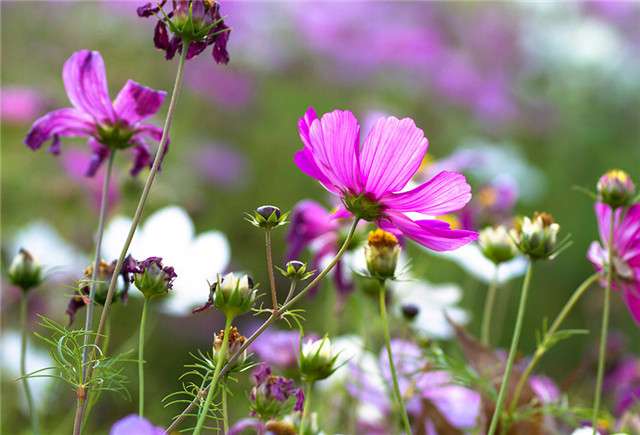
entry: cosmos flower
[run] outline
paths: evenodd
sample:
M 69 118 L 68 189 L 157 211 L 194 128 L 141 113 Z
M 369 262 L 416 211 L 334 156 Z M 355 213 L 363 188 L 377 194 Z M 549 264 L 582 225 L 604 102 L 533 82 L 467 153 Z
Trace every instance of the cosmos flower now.
M 268 365 L 261 363 L 252 373 L 252 379 L 254 386 L 251 390 L 250 395 L 252 414 L 258 416 L 263 420 L 279 419 L 293 411 L 302 411 L 304 403 L 304 394 L 302 389 L 295 387 L 293 380 L 280 376 L 273 375 Z
M 610 260 L 607 249 L 609 239 L 611 216 L 612 211 L 610 207 L 601 203 L 596 203 L 595 209 L 600 235 L 601 243 L 593 241 L 588 251 L 587 257 L 602 276 L 601 280 L 603 285 L 606 281 L 607 268 L 613 265 L 614 273 L 612 288 L 620 293 L 627 306 L 632 317 L 636 323 L 640 325 L 640 204 L 636 204 L 628 208 L 618 208 L 614 213 L 613 242 L 613 255 Z
M 28 122 L 41 113 L 45 105 L 45 99 L 37 90 L 29 88 L 16 86 L 14 87 L 3 87 L 0 91 L 1 96 L 0 101 L 0 118 L 3 122 L 19 124 Z
M 132 414 L 119 420 L 113 425 L 109 433 L 111 435 L 163 435 L 165 432 L 163 428 L 154 425 L 144 418 L 134 414 Z
M 428 147 L 428 142 L 423 133 L 411 119 L 382 118 L 377 121 L 360 146 L 360 126 L 352 112 L 337 110 L 318 118 L 313 108 L 309 108 L 298 124 L 299 131 L 304 147 L 296 153 L 294 160 L 301 171 L 317 180 L 328 190 L 342 200 L 344 207 L 338 215 L 351 215 L 369 221 L 376 221 L 379 227 L 396 234 L 402 234 L 435 251 L 449 251 L 465 245 L 476 239 L 477 235 L 474 231 L 451 229 L 448 223 L 430 217 L 442 215 L 461 209 L 471 198 L 471 190 L 464 177 L 459 173 L 443 171 L 425 183 L 411 190 L 403 190 L 420 167 Z M 411 218 L 413 212 L 422 216 L 417 219 Z
M 251 350 L 256 353 L 260 361 L 267 363 L 270 366 L 284 370 L 296 368 L 299 351 L 300 339 L 300 333 L 295 330 L 283 330 L 267 329 L 264 333 L 259 336 L 251 346 Z
M 135 177 L 145 166 L 151 165 L 152 161 L 147 139 L 159 141 L 162 135 L 162 129 L 144 121 L 159 111 L 163 103 L 166 93 L 143 86 L 129 79 L 112 103 L 109 95 L 104 62 L 98 51 L 81 50 L 73 54 L 65 63 L 63 69 L 63 79 L 66 91 L 73 107 L 54 110 L 36 120 L 27 135 L 25 143 L 30 149 L 37 150 L 46 142 L 51 140 L 50 153 L 60 154 L 60 137 L 86 137 L 93 155 L 86 171 L 86 176 L 93 176 L 104 161 L 114 150 L 131 149 L 134 163 L 130 171 Z

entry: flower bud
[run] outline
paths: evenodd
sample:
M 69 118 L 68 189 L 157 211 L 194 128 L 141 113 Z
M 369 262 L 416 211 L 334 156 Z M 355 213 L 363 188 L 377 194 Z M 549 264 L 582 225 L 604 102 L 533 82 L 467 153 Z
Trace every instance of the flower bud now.
M 233 355 L 237 353 L 244 344 L 247 338 L 241 335 L 237 327 L 233 326 L 229 332 L 227 352 L 225 356 L 225 361 L 228 361 Z M 224 330 L 220 330 L 214 337 L 214 343 L 213 347 L 215 352 L 213 356 L 215 361 L 217 352 L 221 349 L 224 337 Z M 234 365 L 234 366 L 243 362 L 247 359 L 246 349 Z
M 250 310 L 255 302 L 257 290 L 254 286 L 252 279 L 247 275 L 238 276 L 233 273 L 229 273 L 223 277 L 219 274 L 216 283 L 210 285 L 210 289 L 209 299 L 206 304 L 192 311 L 195 313 L 202 311 L 212 306 L 214 306 L 220 310 L 228 317 L 234 317 Z
M 8 276 L 11 283 L 26 292 L 40 285 L 44 280 L 41 266 L 27 250 L 21 248 L 18 253 L 13 259 L 8 271 Z
M 597 186 L 598 200 L 614 208 L 629 205 L 633 199 L 635 192 L 635 186 L 628 173 L 622 170 L 616 169 L 607 172 L 599 179 Z
M 511 260 L 518 254 L 518 250 L 513 240 L 508 233 L 507 229 L 503 224 L 496 227 L 487 227 L 480 232 L 478 240 L 481 250 L 485 257 L 492 261 L 495 265 Z
M 314 271 L 307 272 L 307 264 L 303 262 L 297 260 L 293 260 L 286 263 L 285 269 L 277 268 L 283 276 L 292 280 L 303 281 L 311 277 L 314 273 Z
M 409 322 L 414 320 L 419 313 L 419 307 L 413 304 L 404 304 L 406 305 L 402 305 L 401 310 L 403 317 Z
M 271 374 L 271 369 L 264 363 L 258 366 L 251 376 L 255 385 L 250 392 L 251 408 L 252 414 L 257 416 L 262 420 L 279 420 L 284 416 L 289 414 L 293 411 L 302 411 L 304 403 L 304 394 L 302 389 L 295 387 L 293 380 L 279 376 L 275 376 Z
M 332 347 L 329 338 L 325 335 L 322 339 L 314 340 L 309 340 L 303 344 L 300 356 L 300 371 L 302 378 L 306 381 L 313 382 L 324 379 L 330 376 L 336 369 L 335 365 L 338 355 L 333 353 Z
M 162 258 L 158 257 L 151 257 L 137 263 L 134 275 L 134 281 L 135 285 L 143 294 L 146 299 L 167 294 L 172 287 L 173 282 L 177 275 L 172 267 L 162 265 Z
M 557 235 L 560 228 L 558 224 L 554 222 L 553 217 L 547 213 L 539 213 L 535 212 L 532 219 L 526 217 L 516 222 L 516 227 L 510 232 L 520 252 L 528 256 L 532 259 L 544 259 L 548 258 L 556 251 L 557 245 Z
M 291 421 L 283 420 L 271 420 L 266 423 L 265 427 L 268 432 L 275 435 L 297 435 L 298 431 L 295 426 Z
M 283 225 L 287 224 L 287 218 L 289 213 L 282 213 L 278 207 L 271 205 L 265 205 L 257 208 L 253 215 L 248 215 L 248 221 L 255 226 L 267 229 L 271 229 Z
M 398 240 L 394 235 L 381 229 L 377 229 L 370 232 L 368 238 L 368 243 L 365 247 L 365 255 L 368 272 L 374 277 L 382 279 L 392 278 L 394 277 L 400 251 Z

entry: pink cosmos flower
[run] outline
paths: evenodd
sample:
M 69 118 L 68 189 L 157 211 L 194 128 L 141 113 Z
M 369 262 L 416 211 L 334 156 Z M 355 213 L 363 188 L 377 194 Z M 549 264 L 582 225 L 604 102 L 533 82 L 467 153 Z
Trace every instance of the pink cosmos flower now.
M 109 98 L 104 61 L 97 51 L 82 50 L 73 54 L 65 63 L 63 69 L 63 82 L 72 107 L 59 109 L 48 113 L 35 121 L 25 140 L 25 145 L 34 150 L 39 149 L 46 141 L 51 140 L 50 152 L 56 155 L 60 153 L 60 137 L 87 137 L 93 155 L 86 172 L 86 176 L 93 176 L 112 150 L 132 149 L 134 163 L 130 173 L 135 176 L 146 166 L 150 166 L 152 161 L 147 139 L 159 141 L 163 131 L 154 125 L 142 122 L 157 113 L 163 103 L 166 93 L 143 86 L 129 79 L 113 102 Z
M 428 181 L 408 191 L 406 186 L 419 168 L 427 151 L 428 143 L 422 130 L 417 128 L 413 120 L 406 118 L 400 120 L 394 117 L 380 118 L 373 126 L 361 146 L 359 123 L 350 111 L 335 110 L 318 118 L 313 108 L 309 108 L 298 124 L 299 133 L 305 147 L 295 154 L 294 161 L 302 172 L 316 179 L 328 190 L 341 198 L 344 208 L 337 213 L 343 215 L 351 214 L 368 221 L 376 221 L 381 228 L 396 234 L 403 234 L 428 248 L 437 251 L 446 251 L 456 249 L 477 239 L 477 232 L 451 229 L 448 223 L 431 218 L 461 209 L 471 198 L 471 189 L 463 175 L 455 172 L 442 171 Z M 413 212 L 425 216 L 414 220 L 412 216 Z
M 0 89 L 0 121 L 19 124 L 31 121 L 36 116 L 40 113 L 46 102 L 45 98 L 37 90 L 24 87 L 4 87 Z
M 613 252 L 612 261 L 614 269 L 614 278 L 612 286 L 614 290 L 620 291 L 633 319 L 640 325 L 640 204 L 635 204 L 628 208 L 619 208 L 614 212 L 613 245 Z M 611 216 L 612 211 L 610 207 L 602 203 L 595 204 L 595 210 L 599 228 L 601 243 L 595 241 L 591 244 L 587 256 L 598 272 L 602 274 L 604 280 L 610 263 L 607 248 L 609 239 Z

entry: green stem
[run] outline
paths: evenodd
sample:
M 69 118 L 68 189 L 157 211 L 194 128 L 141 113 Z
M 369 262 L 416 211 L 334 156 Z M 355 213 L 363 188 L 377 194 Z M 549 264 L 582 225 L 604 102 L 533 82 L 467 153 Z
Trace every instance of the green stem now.
M 494 275 L 489 285 L 485 301 L 481 330 L 481 342 L 487 347 L 490 343 L 490 329 L 491 321 L 497 288 L 498 286 L 498 271 L 499 265 L 496 265 Z
M 386 309 L 385 290 L 383 282 L 380 282 L 379 297 L 379 305 L 380 313 L 383 325 L 383 329 L 387 354 L 393 383 L 393 387 L 399 409 L 400 409 L 405 433 L 410 435 L 412 432 L 408 416 L 399 386 L 395 364 L 393 358 L 391 346 L 389 329 Z
M 542 357 L 548 349 L 548 344 L 560 327 L 566 318 L 583 295 L 598 278 L 598 274 L 593 274 L 582 283 L 574 292 L 554 321 L 552 325 L 546 333 L 529 363 L 522 374 L 516 387 L 510 407 L 510 415 L 516 409 L 518 401 L 528 379 Z
M 226 356 L 228 345 L 229 333 L 233 319 L 230 315 L 226 320 L 222 343 L 220 349 L 217 353 L 214 347 L 214 354 L 217 354 L 217 359 L 211 383 L 214 387 L 209 389 L 204 405 L 199 412 L 197 423 L 193 433 L 193 435 L 199 435 L 201 432 L 207 416 L 216 389 L 215 387 L 220 376 L 222 367 Z
M 607 281 L 604 296 L 604 301 L 600 340 L 597 375 L 592 420 L 593 435 L 597 435 L 597 426 L 601 400 L 602 387 L 606 360 L 606 351 L 609 319 L 610 303 L 610 296 L 613 279 L 613 273 L 614 269 L 613 260 L 614 257 L 613 246 L 615 219 L 615 209 L 611 208 L 611 214 L 608 244 L 608 260 Z
M 118 280 L 119 274 L 121 270 L 130 245 L 136 230 L 140 222 L 145 205 L 152 185 L 160 166 L 162 159 L 164 149 L 167 143 L 180 89 L 182 86 L 184 74 L 184 66 L 189 44 L 185 43 L 182 49 L 175 81 L 166 118 L 164 123 L 162 135 L 154 160 L 153 164 L 144 186 L 126 239 L 115 267 L 109 286 L 104 306 L 97 331 L 92 353 L 95 353 L 95 349 L 99 347 L 102 339 L 106 321 L 115 292 Z M 85 385 L 88 384 L 91 377 L 93 366 L 89 366 L 86 375 Z M 80 425 L 76 423 L 74 427 L 73 435 L 79 435 L 81 430 Z M 85 407 L 84 404 L 79 412 L 81 422 Z
M 488 435 L 494 435 L 501 419 L 503 407 L 516 354 L 518 349 L 519 341 L 522 329 L 524 316 L 533 267 L 532 259 L 529 262 L 522 288 L 516 323 L 513 335 L 510 349 L 497 400 L 495 411 L 492 417 Z
M 304 405 L 300 423 L 298 435 L 304 435 L 306 427 L 305 426 L 306 421 L 309 417 L 310 410 L 311 398 L 313 386 L 313 382 L 308 382 L 307 387 L 305 394 L 304 401 Z
M 139 416 L 142 417 L 144 416 L 144 365 L 145 364 L 144 357 L 144 351 L 145 329 L 148 304 L 148 300 L 145 296 L 140 322 L 138 350 L 138 365 L 139 387 Z
M 223 380 L 222 385 L 222 389 L 221 396 L 222 404 L 223 426 L 223 433 L 226 434 L 229 432 L 229 419 L 228 412 L 227 395 L 227 391 L 226 380 Z
M 267 270 L 270 286 L 273 310 L 277 310 L 278 304 L 275 279 L 273 267 L 272 252 L 271 229 L 267 228 L 265 231 L 265 246 L 266 252 Z
M 236 361 L 251 344 L 272 324 L 285 312 L 290 308 L 312 288 L 318 284 L 336 265 L 346 251 L 355 233 L 359 219 L 355 218 L 343 244 L 335 256 L 323 271 L 322 271 L 305 287 L 295 296 L 277 310 L 272 313 L 267 319 L 245 342 L 229 359 L 223 368 L 220 374 L 225 374 Z M 201 390 L 198 394 L 180 414 L 174 418 L 173 422 L 169 425 L 165 431 L 167 433 L 176 430 L 177 426 L 187 417 L 196 406 L 201 399 L 203 395 L 215 388 L 217 379 L 213 378 L 211 383 L 205 389 Z
M 26 364 L 26 356 L 29 330 L 28 323 L 28 299 L 27 292 L 22 291 L 20 307 L 21 335 L 20 371 L 20 375 L 22 380 L 28 411 L 30 417 L 32 430 L 35 435 L 39 434 L 39 425 L 37 412 L 34 406 L 33 398 L 27 377 Z

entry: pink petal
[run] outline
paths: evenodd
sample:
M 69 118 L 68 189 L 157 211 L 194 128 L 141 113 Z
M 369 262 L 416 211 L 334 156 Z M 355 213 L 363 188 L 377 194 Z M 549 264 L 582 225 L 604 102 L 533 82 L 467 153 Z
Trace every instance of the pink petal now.
M 380 201 L 387 207 L 395 211 L 407 212 L 411 211 L 423 213 L 431 215 L 440 215 L 459 210 L 466 205 L 471 198 L 471 188 L 462 174 L 444 171 L 438 174 L 434 177 L 416 188 L 406 192 L 387 194 Z
M 401 231 L 405 235 L 420 244 L 435 251 L 447 251 L 454 250 L 471 242 L 477 239 L 477 233 L 473 231 L 463 230 L 455 230 L 451 229 L 448 223 L 437 220 L 425 220 L 413 221 L 405 215 L 400 213 L 387 213 L 391 224 Z M 380 222 L 382 227 L 389 227 L 389 223 Z
M 311 152 L 307 147 L 296 152 L 294 156 L 294 162 L 303 173 L 317 180 L 328 190 L 337 194 L 339 193 L 339 189 L 335 187 L 332 183 L 318 167 Z
M 78 137 L 89 136 L 95 131 L 95 125 L 93 119 L 89 116 L 73 108 L 65 108 L 50 112 L 35 121 L 25 139 L 25 144 L 30 148 L 35 150 L 41 147 L 44 142 L 56 136 L 73 137 Z
M 311 124 L 308 135 L 310 153 L 318 168 L 333 185 L 344 190 L 349 190 L 355 193 L 360 191 L 359 158 L 359 125 L 352 112 L 336 110 L 323 116 L 320 120 L 316 119 Z M 305 136 L 302 130 L 300 136 Z
M 595 269 L 599 272 L 601 272 L 607 260 L 607 256 L 606 252 L 602 247 L 599 242 L 594 241 L 591 244 L 587 253 L 587 257 L 590 262 L 594 265 Z
M 300 137 L 306 147 L 310 149 L 313 147 L 311 145 L 310 134 L 311 125 L 317 118 L 318 120 L 315 110 L 311 107 L 309 107 L 303 116 L 298 122 L 298 128 Z
M 360 164 L 365 191 L 379 198 L 386 193 L 401 191 L 418 169 L 428 148 L 428 142 L 422 130 L 417 128 L 413 120 L 406 118 L 399 120 L 394 117 L 380 118 L 375 124 L 365 140 L 361 150 L 362 154 Z
M 118 117 L 126 121 L 131 125 L 133 125 L 157 113 L 162 105 L 166 95 L 165 91 L 158 91 L 141 85 L 129 79 L 117 96 L 113 104 L 114 109 Z
M 604 246 L 607 246 L 610 232 L 611 210 L 610 206 L 599 202 L 595 204 L 595 209 L 601 241 L 602 241 Z
M 99 52 L 86 50 L 82 50 L 75 53 L 65 62 L 63 70 L 63 80 L 67 94 L 72 104 L 78 109 L 93 116 L 98 122 L 115 121 L 115 113 L 109 96 L 104 62 Z
M 634 321 L 640 326 L 640 288 L 638 288 L 636 283 L 636 286 L 630 285 L 625 286 L 623 290 L 623 297 L 625 302 Z
M 159 142 L 161 139 L 163 130 L 159 127 L 152 124 L 140 124 L 136 129 L 136 136 L 140 136 L 147 137 Z

